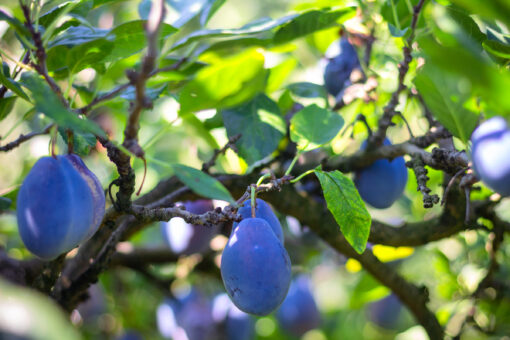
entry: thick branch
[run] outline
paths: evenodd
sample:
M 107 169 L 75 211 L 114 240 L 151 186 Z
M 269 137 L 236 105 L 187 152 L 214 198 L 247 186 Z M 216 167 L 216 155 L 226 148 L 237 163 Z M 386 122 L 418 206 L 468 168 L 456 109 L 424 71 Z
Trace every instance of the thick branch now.
M 386 158 L 390 159 L 406 155 L 420 157 L 424 164 L 438 170 L 444 171 L 450 174 L 454 174 L 463 168 L 467 167 L 469 162 L 467 155 L 463 152 L 459 152 L 438 148 L 434 148 L 430 153 L 417 146 L 411 141 L 398 144 L 381 146 L 376 149 L 370 150 L 361 150 L 349 156 L 335 158 L 328 163 L 327 168 L 332 169 L 337 169 L 343 172 L 350 172 L 358 170 L 370 165 L 377 159 Z M 419 139 L 419 143 L 423 143 L 423 139 Z

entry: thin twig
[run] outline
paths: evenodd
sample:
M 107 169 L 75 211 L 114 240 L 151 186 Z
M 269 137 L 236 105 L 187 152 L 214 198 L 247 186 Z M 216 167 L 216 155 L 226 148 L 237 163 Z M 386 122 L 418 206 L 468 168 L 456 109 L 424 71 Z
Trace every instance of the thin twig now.
M 41 131 L 37 132 L 32 132 L 26 135 L 22 134 L 15 140 L 3 146 L 0 146 L 0 152 L 7 152 L 17 147 L 21 144 L 35 137 L 48 134 L 51 129 L 53 126 L 53 124 L 51 124 L 47 126 Z
M 224 154 L 228 149 L 233 148 L 235 149 L 235 143 L 241 138 L 241 134 L 237 134 L 237 135 L 231 137 L 225 145 L 220 149 L 215 149 L 212 156 L 210 160 L 202 165 L 202 171 L 206 173 L 209 173 L 210 168 L 215 165 L 217 159 L 220 154 Z
M 145 94 L 146 82 L 150 76 L 154 69 L 156 60 L 158 55 L 158 38 L 161 25 L 165 15 L 165 4 L 164 0 L 158 0 L 153 2 L 146 25 L 147 48 L 147 52 L 144 58 L 139 72 L 133 72 L 128 76 L 135 86 L 136 98 L 131 110 L 126 127 L 124 131 L 124 146 L 129 149 L 137 139 L 138 135 L 140 115 L 143 109 L 151 106 L 150 100 L 148 100 Z
M 85 115 L 94 107 L 100 103 L 114 98 L 118 96 L 133 84 L 132 82 L 127 82 L 116 87 L 110 91 L 99 96 L 94 98 L 90 103 L 82 107 L 75 110 L 76 113 Z M 170 71 L 177 70 L 187 61 L 186 57 L 180 59 L 172 65 L 162 68 L 155 69 L 150 73 L 149 77 L 156 75 L 161 72 L 165 72 Z
M 22 1 L 20 1 L 20 5 L 24 15 L 25 19 L 25 25 L 29 31 L 34 41 L 36 49 L 35 53 L 38 61 L 37 64 L 33 65 L 37 72 L 42 75 L 45 80 L 48 84 L 52 90 L 59 98 L 66 108 L 70 106 L 64 95 L 60 87 L 56 82 L 48 73 L 46 62 L 47 55 L 45 49 L 43 45 L 42 39 L 39 31 L 36 31 L 32 23 L 31 18 L 30 10 L 28 6 L 24 5 Z
M 376 147 L 382 145 L 388 128 L 392 125 L 392 121 L 393 117 L 396 113 L 396 107 L 399 102 L 399 95 L 407 88 L 404 83 L 404 79 L 408 72 L 410 64 L 413 58 L 411 54 L 412 50 L 412 45 L 414 40 L 416 27 L 421 10 L 426 0 L 420 0 L 413 10 L 413 15 L 410 30 L 410 34 L 403 49 L 404 58 L 399 64 L 398 86 L 396 91 L 393 92 L 390 100 L 384 108 L 382 117 L 379 119 L 377 131 L 369 138 L 368 149 L 371 149 Z
M 88 104 L 80 108 L 75 110 L 75 112 L 86 115 L 93 107 L 101 102 L 114 98 L 119 95 L 131 85 L 130 83 L 127 83 L 120 85 L 114 89 L 109 92 L 95 98 Z

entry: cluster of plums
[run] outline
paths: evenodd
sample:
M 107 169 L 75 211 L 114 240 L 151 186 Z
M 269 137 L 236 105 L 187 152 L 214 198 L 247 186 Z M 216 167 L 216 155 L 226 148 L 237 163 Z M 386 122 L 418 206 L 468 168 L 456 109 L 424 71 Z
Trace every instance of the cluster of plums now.
M 216 339 L 233 340 L 251 340 L 255 338 L 255 318 L 251 315 L 240 310 L 234 305 L 227 294 L 223 293 L 217 295 L 211 300 L 195 287 L 186 293 L 171 299 L 167 299 L 157 307 L 156 316 L 158 330 L 163 337 L 178 340 L 182 339 L 193 340 L 212 340 Z M 321 317 L 310 289 L 310 283 L 307 276 L 301 275 L 293 280 L 287 297 L 276 313 L 276 318 L 281 328 L 289 334 L 298 337 L 311 330 L 320 326 Z
M 37 161 L 24 180 L 19 190 L 17 198 L 17 216 L 19 232 L 22 240 L 28 250 L 39 257 L 45 259 L 51 259 L 72 249 L 92 236 L 100 225 L 105 212 L 105 196 L 100 183 L 96 176 L 88 169 L 79 156 L 72 154 L 67 155 L 41 158 Z
M 503 196 L 510 196 L 510 159 L 509 155 L 510 147 L 510 131 L 505 120 L 500 117 L 493 117 L 480 125 L 473 133 L 471 137 L 472 146 L 471 151 L 471 158 L 473 167 L 476 174 L 486 185 Z

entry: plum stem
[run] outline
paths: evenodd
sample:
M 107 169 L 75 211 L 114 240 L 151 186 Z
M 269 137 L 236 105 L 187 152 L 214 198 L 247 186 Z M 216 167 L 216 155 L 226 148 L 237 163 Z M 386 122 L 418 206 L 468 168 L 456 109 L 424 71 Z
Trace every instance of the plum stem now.
M 50 148 L 51 156 L 54 158 L 56 158 L 56 152 L 55 148 L 57 140 L 57 127 L 56 125 L 51 129 L 50 136 L 51 134 L 50 143 Z
M 251 214 L 252 218 L 255 218 L 256 216 L 256 186 L 252 185 L 251 186 L 251 207 Z
M 67 132 L 67 136 L 68 140 L 67 144 L 68 148 L 68 154 L 70 154 L 74 153 L 74 134 L 72 130 L 68 129 Z

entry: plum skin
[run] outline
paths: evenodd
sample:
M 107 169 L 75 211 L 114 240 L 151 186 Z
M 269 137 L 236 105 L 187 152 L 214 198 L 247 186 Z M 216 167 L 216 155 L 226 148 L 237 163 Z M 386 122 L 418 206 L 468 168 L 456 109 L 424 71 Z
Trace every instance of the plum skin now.
M 310 285 L 309 278 L 304 275 L 300 275 L 293 280 L 289 289 L 288 295 L 276 313 L 277 320 L 282 328 L 293 335 L 299 337 L 311 330 L 319 327 L 321 322 L 320 313 L 315 302 L 315 300 L 310 290 Z
M 471 139 L 472 143 L 471 154 L 471 158 L 474 170 L 476 174 L 487 186 L 503 196 L 510 196 L 510 157 L 508 157 L 510 149 L 510 132 L 504 119 L 500 117 L 494 117 L 481 124 L 473 133 Z
M 291 279 L 291 266 L 290 259 L 283 245 L 277 238 L 266 220 L 259 218 L 246 218 L 234 229 L 223 252 L 221 260 L 221 275 L 227 292 L 233 303 L 241 310 L 247 313 L 261 316 L 269 314 L 283 302 L 288 291 Z
M 95 217 L 94 212 L 95 203 L 92 191 L 84 178 L 76 169 L 67 156 L 57 156 L 56 158 L 50 157 L 43 157 L 36 162 L 24 180 L 20 188 L 17 199 L 17 215 L 19 232 L 22 240 L 28 250 L 39 257 L 45 259 L 53 259 L 62 253 L 70 250 L 92 235 L 92 229 L 97 228 L 94 224 Z
M 279 221 L 269 205 L 261 199 L 257 198 L 256 203 L 255 217 L 261 218 L 267 221 L 273 231 L 275 235 L 282 244 L 284 244 L 284 239 L 283 230 Z M 251 218 L 251 198 L 250 200 L 245 201 L 242 207 L 238 209 L 238 214 L 241 215 L 242 219 Z M 239 223 L 235 222 L 232 229 L 233 231 Z
M 168 222 L 163 222 L 161 226 L 164 238 L 172 250 L 176 253 L 186 255 L 190 255 L 196 253 L 205 253 L 209 248 L 209 244 L 211 240 L 218 232 L 218 227 L 208 227 L 200 225 L 192 225 L 187 223 L 181 218 L 173 218 Z M 211 200 L 198 200 L 196 201 L 187 201 L 183 204 L 187 211 L 196 214 L 202 214 L 215 209 Z
M 325 69 L 324 74 L 324 83 L 328 92 L 334 96 L 336 96 L 348 85 L 352 71 L 356 68 L 361 68 L 360 63 L 356 51 L 346 38 L 342 38 L 340 42 L 340 54 L 330 60 Z
M 104 216 L 105 212 L 105 205 L 106 205 L 104 192 L 100 182 L 93 172 L 88 169 L 80 157 L 75 154 L 70 154 L 62 157 L 66 157 L 86 181 L 92 193 L 94 209 L 93 207 L 93 222 L 89 231 L 85 238 L 88 239 L 96 232 L 100 225 Z
M 377 160 L 369 166 L 357 171 L 355 174 L 354 182 L 362 199 L 375 208 L 384 209 L 389 207 L 402 195 L 407 183 L 408 176 L 404 158 L 402 157 L 397 157 L 391 160 L 385 159 Z M 386 138 L 383 145 L 391 145 L 391 142 Z M 362 145 L 361 149 L 366 148 L 366 142 Z

